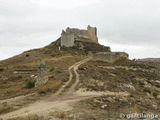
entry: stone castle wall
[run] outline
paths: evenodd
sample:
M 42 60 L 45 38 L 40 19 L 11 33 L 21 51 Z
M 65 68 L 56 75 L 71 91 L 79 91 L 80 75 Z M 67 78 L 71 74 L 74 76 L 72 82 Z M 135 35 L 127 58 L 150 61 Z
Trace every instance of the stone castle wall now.
M 82 30 L 74 28 L 67 28 L 66 31 L 62 31 L 61 38 L 61 46 L 70 47 L 74 46 L 75 45 L 75 41 L 87 42 L 91 42 L 96 43 L 98 44 L 97 31 L 96 27 L 93 27 L 89 26 L 88 25 L 87 30 Z
M 96 43 L 98 43 L 97 30 L 97 28 L 95 27 L 88 26 L 87 28 L 89 35 L 90 36 L 92 41 Z
M 119 59 L 124 58 L 128 59 L 128 54 L 123 52 L 98 52 L 100 53 L 91 54 L 91 53 L 88 55 L 92 56 L 93 60 L 96 61 L 102 61 L 111 63 L 114 62 Z
M 74 41 L 75 43 L 74 36 L 75 35 L 69 34 L 65 34 L 67 35 L 62 35 L 61 38 L 61 46 L 70 47 L 74 46 Z

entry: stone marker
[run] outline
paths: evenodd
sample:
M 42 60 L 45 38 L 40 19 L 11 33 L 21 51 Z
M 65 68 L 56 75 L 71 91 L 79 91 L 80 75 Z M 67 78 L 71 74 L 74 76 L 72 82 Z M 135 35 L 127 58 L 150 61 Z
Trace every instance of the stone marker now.
M 46 84 L 48 81 L 47 69 L 46 65 L 44 61 L 42 61 L 39 66 L 38 70 L 37 79 L 35 83 L 35 87 L 36 87 Z

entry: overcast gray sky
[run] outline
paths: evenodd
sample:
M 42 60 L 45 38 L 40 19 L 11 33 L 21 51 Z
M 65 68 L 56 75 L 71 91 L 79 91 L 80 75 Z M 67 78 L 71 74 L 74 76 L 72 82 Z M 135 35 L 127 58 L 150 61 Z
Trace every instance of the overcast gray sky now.
M 84 29 L 87 25 L 96 26 L 98 30 L 98 34 L 99 42 L 104 45 L 110 46 L 113 51 L 122 51 L 130 53 L 130 58 L 160 57 L 160 4 L 160 0 L 0 0 L 0 60 L 16 55 L 26 50 L 42 47 L 50 43 L 55 40 L 60 36 L 61 30 L 66 28 L 67 26 L 72 27 Z

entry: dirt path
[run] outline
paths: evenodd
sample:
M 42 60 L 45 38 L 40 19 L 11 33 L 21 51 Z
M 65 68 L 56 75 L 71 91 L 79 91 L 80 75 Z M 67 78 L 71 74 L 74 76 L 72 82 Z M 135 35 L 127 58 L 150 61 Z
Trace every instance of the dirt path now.
M 59 112 L 71 111 L 73 109 L 72 105 L 77 102 L 83 100 L 88 99 L 93 97 L 104 96 L 102 95 L 117 96 L 130 96 L 130 94 L 126 92 L 115 93 L 113 92 L 84 92 L 86 93 L 80 92 L 76 92 L 76 94 L 70 96 L 68 95 L 60 96 L 51 101 L 46 101 L 48 100 L 43 101 L 39 101 L 34 103 L 34 104 L 29 105 L 29 106 L 16 111 L 14 111 L 10 113 L 5 114 L 1 116 L 0 117 L 1 118 L 3 118 L 3 120 L 6 120 L 10 118 L 23 117 L 30 115 L 34 115 L 34 114 L 42 116 L 45 116 L 52 112 L 58 111 Z
M 68 68 L 69 74 L 69 79 L 66 83 L 66 84 L 61 87 L 54 95 L 55 96 L 60 95 L 62 92 L 62 90 L 63 92 L 66 87 L 67 86 L 68 86 L 71 81 L 73 77 L 72 70 L 75 65 L 76 64 L 73 65 Z
M 70 111 L 73 109 L 72 106 L 75 102 L 77 102 L 81 100 L 84 100 L 89 98 L 96 97 L 104 95 L 115 96 L 129 96 L 130 94 L 126 92 L 119 92 L 117 93 L 108 91 L 104 92 L 84 92 L 80 91 L 74 92 L 75 88 L 79 82 L 79 75 L 77 71 L 78 67 L 83 64 L 91 60 L 91 58 L 87 58 L 83 60 L 76 63 L 68 68 L 69 74 L 69 80 L 53 95 L 46 98 L 40 100 L 28 106 L 18 110 L 5 114 L 0 116 L 3 120 L 6 120 L 10 118 L 22 117 L 27 116 L 33 114 L 42 115 L 44 116 L 52 112 L 57 111 L 63 112 L 64 111 Z M 75 82 L 72 85 L 68 90 L 67 92 L 63 93 L 63 92 L 73 79 L 73 74 L 75 74 L 76 78 Z
M 30 106 L 11 112 L 0 116 L 0 118 L 3 118 L 3 120 L 10 119 L 8 118 L 13 118 L 21 116 L 25 116 L 29 114 L 43 114 L 47 112 L 48 113 L 52 111 L 60 109 L 61 110 L 68 110 L 70 107 L 67 105 L 71 102 L 72 104 L 74 100 L 75 103 L 77 100 L 81 100 L 85 98 L 89 98 L 85 96 L 81 97 L 74 95 L 69 95 L 71 96 L 65 95 L 59 96 L 69 84 L 72 80 L 73 79 L 73 75 L 72 70 L 76 76 L 76 80 L 75 82 L 70 88 L 67 93 L 72 93 L 74 90 L 79 81 L 79 74 L 77 72 L 78 67 L 86 62 L 87 62 L 91 59 L 90 57 L 76 63 L 68 68 L 69 74 L 69 80 L 53 95 L 49 98 L 41 100 L 29 105 Z M 62 100 L 64 101 L 61 101 Z
M 73 78 L 73 75 L 72 70 L 76 76 L 76 81 L 70 88 L 67 93 L 72 93 L 77 85 L 79 81 L 79 74 L 77 72 L 78 67 L 83 64 L 87 62 L 93 58 L 89 57 L 85 59 L 76 63 L 68 68 L 69 74 L 69 79 L 66 83 L 66 84 L 61 87 L 54 95 L 55 96 L 60 95 L 68 85 L 69 85 Z
M 83 64 L 87 62 L 93 58 L 90 57 L 88 58 L 83 60 L 74 65 L 73 70 L 76 76 L 76 81 L 71 87 L 68 92 L 69 95 L 71 93 L 74 92 L 75 88 L 79 82 L 79 75 L 77 71 L 78 67 Z M 73 75 L 72 74 L 72 76 L 73 76 Z

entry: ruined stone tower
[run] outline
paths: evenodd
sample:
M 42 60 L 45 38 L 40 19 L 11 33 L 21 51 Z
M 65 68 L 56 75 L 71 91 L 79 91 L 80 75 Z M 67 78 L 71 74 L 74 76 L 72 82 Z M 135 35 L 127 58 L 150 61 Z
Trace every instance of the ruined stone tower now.
M 90 42 L 98 44 L 97 32 L 97 28 L 95 27 L 88 26 L 87 29 L 87 30 L 72 28 L 70 28 L 68 27 L 65 32 L 63 29 L 61 36 L 61 46 L 70 47 L 75 46 L 75 42 Z
M 45 62 L 41 62 L 39 66 L 38 71 L 37 79 L 35 83 L 35 87 L 39 87 L 38 86 L 46 84 L 48 81 L 47 68 Z

